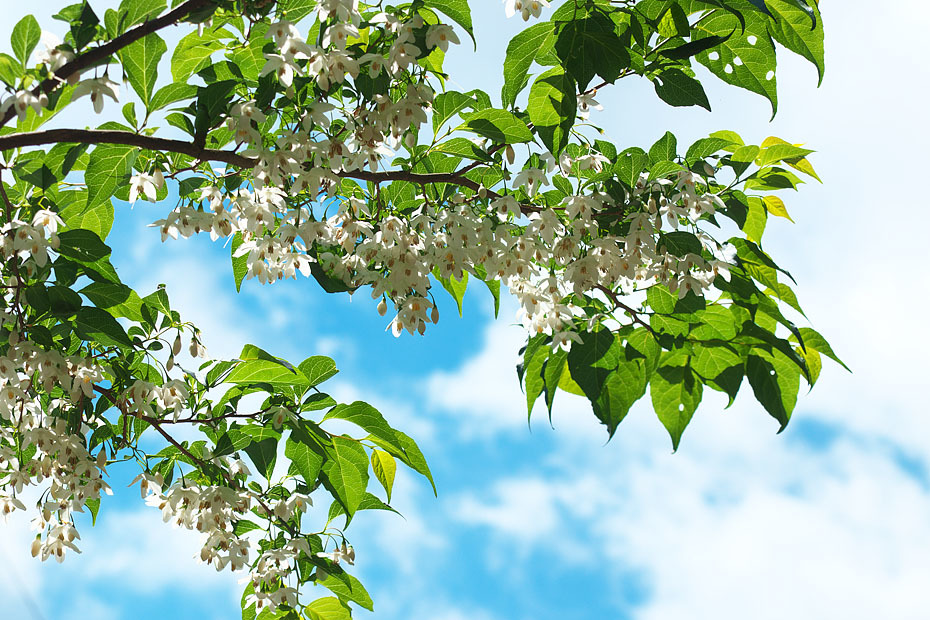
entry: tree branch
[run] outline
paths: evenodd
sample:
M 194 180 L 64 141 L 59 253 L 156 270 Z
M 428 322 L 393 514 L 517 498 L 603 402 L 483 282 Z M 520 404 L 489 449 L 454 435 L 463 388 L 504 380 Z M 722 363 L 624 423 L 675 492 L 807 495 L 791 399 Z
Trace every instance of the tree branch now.
M 245 168 L 253 168 L 259 161 L 230 150 L 204 148 L 190 142 L 144 135 L 116 130 L 94 130 L 69 128 L 9 134 L 0 137 L 0 150 L 63 143 L 98 144 L 112 144 L 132 146 L 149 150 L 171 152 L 185 154 L 200 160 L 222 162 Z M 447 173 L 417 173 L 401 170 L 393 170 L 378 172 L 359 170 L 334 172 L 338 177 L 377 182 L 404 181 L 424 185 L 439 183 L 449 183 L 479 191 L 480 184 L 464 176 L 463 172 L 472 168 L 467 166 L 464 170 Z M 488 188 L 486 196 L 494 200 L 501 196 Z M 521 205 L 526 213 L 540 210 L 530 205 Z
M 254 167 L 256 160 L 231 151 L 202 148 L 190 142 L 156 137 L 115 130 L 55 129 L 50 130 L 18 133 L 0 137 L 0 150 L 61 143 L 100 144 L 113 144 L 131 146 L 151 150 L 172 152 L 184 154 L 206 161 L 218 161 L 246 168 Z
M 134 42 L 148 35 L 177 22 L 187 15 L 210 4 L 213 0 L 189 0 L 176 8 L 160 17 L 147 21 L 102 45 L 91 49 L 81 54 L 55 72 L 55 77 L 46 79 L 35 87 L 31 93 L 37 97 L 42 94 L 48 95 L 57 88 L 72 75 L 78 74 Z M 11 106 L 0 119 L 0 127 L 5 126 L 15 115 L 17 111 Z

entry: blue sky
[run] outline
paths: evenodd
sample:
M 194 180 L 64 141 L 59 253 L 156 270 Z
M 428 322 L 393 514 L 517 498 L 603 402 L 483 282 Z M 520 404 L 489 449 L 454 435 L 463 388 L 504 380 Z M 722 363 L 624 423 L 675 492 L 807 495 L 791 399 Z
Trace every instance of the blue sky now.
M 524 335 L 513 324 L 514 304 L 505 300 L 499 321 L 493 321 L 489 294 L 478 287 L 466 296 L 464 319 L 457 318 L 452 300 L 439 295 L 443 320 L 423 338 L 391 337 L 367 296 L 327 296 L 306 280 L 263 287 L 248 281 L 237 296 L 231 282 L 228 249 L 200 240 L 162 244 L 148 222 L 163 216 L 164 206 L 120 206 L 110 242 L 122 278 L 144 292 L 165 281 L 174 307 L 201 326 L 212 355 L 235 356 L 246 341 L 296 361 L 316 352 L 333 356 L 342 372 L 327 385 L 334 397 L 370 401 L 420 442 L 437 477 L 438 499 L 421 480 L 399 474 L 394 504 L 404 515 L 361 514 L 349 529 L 359 554 L 356 572 L 376 599 L 373 620 L 542 620 L 595 618 L 649 620 L 719 618 L 924 618 L 930 571 L 930 501 L 925 351 L 930 343 L 924 312 L 929 300 L 923 237 L 908 235 L 928 206 L 922 187 L 922 150 L 930 137 L 925 119 L 928 73 L 922 44 L 930 7 L 914 0 L 881 4 L 854 0 L 823 5 L 827 31 L 827 75 L 819 91 L 814 68 L 783 53 L 780 59 L 780 112 L 771 124 L 767 101 L 707 82 L 714 113 L 667 108 L 644 83 L 623 84 L 598 96 L 606 109 L 593 117 L 617 143 L 647 146 L 669 128 L 685 143 L 718 129 L 735 129 L 752 142 L 772 135 L 808 143 L 824 182 L 784 198 L 797 224 L 770 222 L 765 247 L 799 279 L 798 293 L 814 327 L 826 334 L 855 375 L 829 365 L 813 393 L 803 396 L 785 434 L 750 398 L 741 397 L 729 411 L 713 395 L 704 401 L 676 455 L 646 402 L 636 407 L 609 444 L 582 400 L 560 395 L 551 429 L 540 415 L 529 430 L 513 366 Z M 7 618 L 189 619 L 237 618 L 240 575 L 220 574 L 193 561 L 197 538 L 163 525 L 121 472 L 114 472 L 115 497 L 104 503 L 96 528 L 83 527 L 83 552 L 60 565 L 39 563 L 28 556 L 28 523 L 13 521 L 0 529 L 0 556 L 9 569 L 0 589 Z M 499 62 L 508 39 L 524 24 L 505 19 L 498 1 L 473 0 L 480 56 L 463 44 L 446 62 L 459 87 L 500 92 Z M 6 10 L 47 15 L 60 3 L 44 1 Z M 96 122 L 87 106 L 77 125 Z

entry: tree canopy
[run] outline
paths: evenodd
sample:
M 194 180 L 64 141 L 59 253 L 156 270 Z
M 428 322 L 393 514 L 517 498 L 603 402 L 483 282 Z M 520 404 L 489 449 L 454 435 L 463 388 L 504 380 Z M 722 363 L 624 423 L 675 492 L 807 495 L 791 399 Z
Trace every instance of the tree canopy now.
M 559 390 L 585 397 L 611 437 L 634 403 L 647 395 L 675 450 L 708 388 L 724 393 L 732 403 L 745 380 L 760 406 L 785 429 L 798 398 L 802 378 L 813 387 L 825 356 L 841 364 L 824 337 L 807 325 L 791 277 L 761 246 L 768 217 L 791 218 L 780 192 L 818 178 L 804 146 L 774 136 L 749 145 L 734 131 L 719 131 L 684 147 L 670 131 L 644 147 L 613 144 L 597 126 L 598 91 L 626 78 L 647 78 L 666 105 L 712 107 L 700 80 L 706 74 L 766 98 L 777 112 L 776 50 L 797 54 L 824 72 L 823 23 L 814 0 L 509 0 L 491 10 L 531 23 L 506 46 L 501 93 L 453 90 L 443 65 L 452 45 L 478 45 L 467 0 L 416 0 L 395 5 L 347 0 L 126 0 L 104 11 L 87 1 L 60 7 L 58 38 L 29 15 L 11 28 L 9 52 L 0 53 L 0 210 L 3 223 L 0 349 L 0 501 L 4 514 L 28 508 L 19 498 L 29 486 L 40 488 L 33 555 L 60 560 L 79 544 L 73 513 L 100 510 L 107 467 L 126 460 L 137 464 L 142 496 L 169 521 L 203 534 L 202 560 L 222 569 L 251 571 L 242 601 L 244 618 L 348 619 L 353 605 L 373 608 L 364 586 L 346 570 L 356 554 L 344 531 L 358 510 L 393 510 L 389 503 L 398 462 L 434 482 L 417 443 L 366 402 L 338 403 L 320 389 L 337 372 L 335 360 L 316 354 L 294 364 L 246 342 L 237 360 L 209 359 L 197 328 L 172 307 L 164 287 L 141 295 L 119 280 L 106 241 L 114 220 L 114 201 L 151 201 L 164 210 L 155 224 L 163 241 L 202 234 L 231 244 L 230 286 L 308 276 L 328 293 L 370 293 L 396 335 L 422 335 L 439 320 L 437 290 L 445 289 L 460 314 L 467 286 L 480 282 L 497 311 L 502 291 L 516 296 L 528 337 L 517 371 L 530 415 L 541 396 L 550 416 Z M 91 129 L 62 126 L 55 116 L 67 107 L 91 116 L 118 105 L 122 116 Z M 164 448 L 148 453 L 139 441 L 155 434 Z M 169 56 L 169 26 L 184 30 Z M 330 594 L 319 598 L 308 584 L 324 585 Z

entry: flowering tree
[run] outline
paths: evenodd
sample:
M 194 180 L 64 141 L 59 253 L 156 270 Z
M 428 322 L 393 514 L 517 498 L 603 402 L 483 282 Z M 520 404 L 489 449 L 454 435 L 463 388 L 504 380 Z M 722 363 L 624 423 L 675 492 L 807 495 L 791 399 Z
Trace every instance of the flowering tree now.
M 699 62 L 720 80 L 765 96 L 776 110 L 776 43 L 823 69 L 823 31 L 817 4 L 810 0 L 564 0 L 505 0 L 504 14 L 535 21 L 507 45 L 501 96 L 446 89 L 445 53 L 474 35 L 467 0 L 415 0 L 395 6 L 356 0 L 172 0 L 126 0 L 102 13 L 86 1 L 61 8 L 63 42 L 28 16 L 11 29 L 11 54 L 0 53 L 0 195 L 3 308 L 0 312 L 0 505 L 4 514 L 27 508 L 21 498 L 27 487 L 39 487 L 33 555 L 59 560 L 79 546 L 72 513 L 99 510 L 106 468 L 118 460 L 137 463 L 142 496 L 169 521 L 204 534 L 200 558 L 218 568 L 250 570 L 242 617 L 348 619 L 352 604 L 373 607 L 365 588 L 345 570 L 355 554 L 343 531 L 358 510 L 389 508 L 397 460 L 433 481 L 416 443 L 366 403 L 338 404 L 318 387 L 337 372 L 333 359 L 314 355 L 295 365 L 249 344 L 235 361 L 207 359 L 198 329 L 172 308 L 164 288 L 142 297 L 119 280 L 105 242 L 115 214 L 111 199 L 165 203 L 171 183 L 177 199 L 156 223 L 163 240 L 202 234 L 231 242 L 234 281 L 312 277 L 329 293 L 369 291 L 395 334 L 421 334 L 438 320 L 436 283 L 460 305 L 470 279 L 487 285 L 497 306 L 502 282 L 519 301 L 528 338 L 518 370 L 530 413 L 541 395 L 550 413 L 558 390 L 585 396 L 610 435 L 645 391 L 676 448 L 707 387 L 734 399 L 745 378 L 761 406 L 785 428 L 795 405 L 801 378 L 813 386 L 825 355 L 839 362 L 822 336 L 785 316 L 804 316 L 787 274 L 760 246 L 768 216 L 789 217 L 777 192 L 816 177 L 805 148 L 774 137 L 750 146 L 732 131 L 718 132 L 682 150 L 669 132 L 649 148 L 620 148 L 599 137 L 597 91 L 633 75 L 651 80 L 660 99 L 673 106 L 711 106 L 692 65 Z M 107 121 L 95 129 L 57 127 L 53 117 L 68 106 L 99 112 L 119 102 L 124 122 Z M 188 24 L 170 57 L 170 76 L 161 74 L 167 27 Z M 153 454 L 139 444 L 143 435 L 161 437 L 164 448 Z M 358 426 L 357 437 L 331 431 L 334 419 Z M 332 595 L 316 598 L 306 584 L 324 585 Z M 372 473 L 383 489 L 383 499 L 368 490 Z M 196 441 L 177 439 L 180 428 L 200 433 Z

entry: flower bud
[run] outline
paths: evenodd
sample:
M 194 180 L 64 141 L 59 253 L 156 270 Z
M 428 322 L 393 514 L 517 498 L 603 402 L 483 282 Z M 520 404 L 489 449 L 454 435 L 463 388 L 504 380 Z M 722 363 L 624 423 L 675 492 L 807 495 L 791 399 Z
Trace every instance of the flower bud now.
M 438 324 L 439 317 L 439 313 L 438 308 L 439 307 L 433 306 L 431 314 L 431 320 L 434 324 Z
M 508 144 L 505 149 L 505 155 L 507 160 L 510 165 L 513 165 L 515 160 L 515 152 L 512 146 Z
M 385 316 L 387 310 L 387 306 L 386 302 L 382 297 L 382 299 L 377 306 L 377 312 L 378 312 L 380 316 Z
M 415 147 L 417 143 L 417 139 L 413 132 L 408 132 L 405 137 L 404 140 L 405 145 L 411 150 Z
M 35 540 L 31 543 L 31 553 L 32 557 L 37 557 L 41 550 L 42 542 L 40 536 L 36 536 Z
M 175 364 L 174 361 L 174 357 L 172 354 L 168 359 L 166 365 L 166 371 L 170 372 L 173 368 Z
M 482 184 L 480 184 L 478 190 L 478 196 L 483 199 L 487 197 L 487 191 L 486 187 Z
M 182 346 L 182 342 L 180 332 L 176 338 L 173 344 L 172 349 L 172 356 L 176 356 L 180 353 Z

